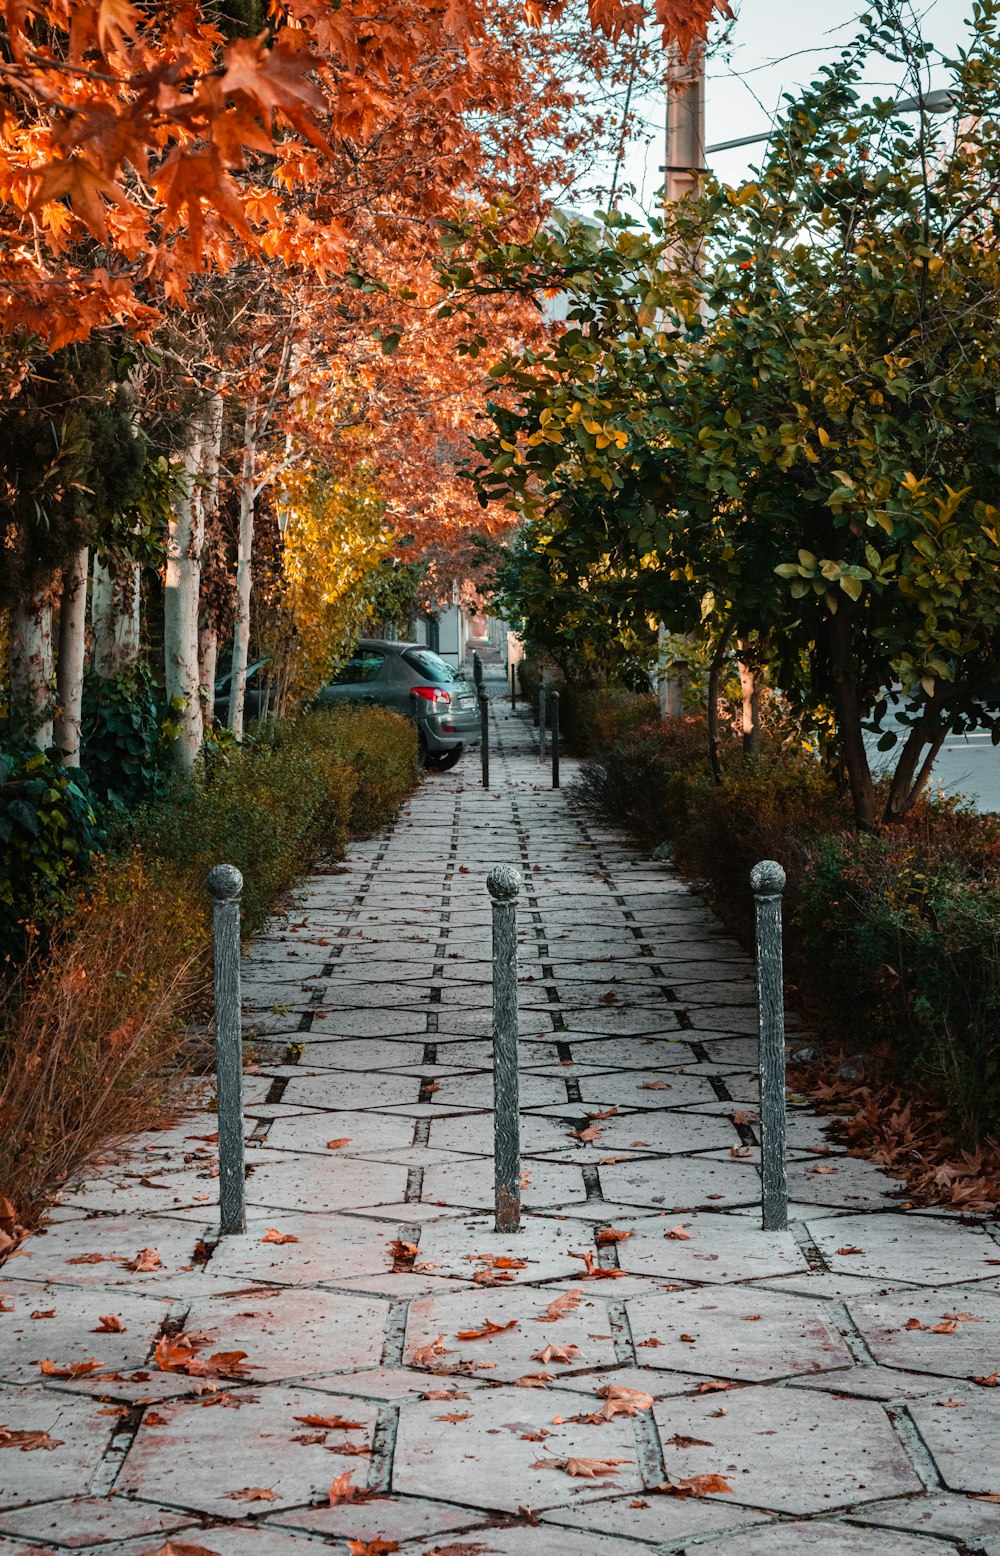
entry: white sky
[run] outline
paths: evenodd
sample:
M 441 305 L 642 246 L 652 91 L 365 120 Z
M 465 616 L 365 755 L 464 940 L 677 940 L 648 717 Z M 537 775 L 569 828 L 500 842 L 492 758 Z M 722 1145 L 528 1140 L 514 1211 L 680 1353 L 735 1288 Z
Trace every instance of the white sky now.
M 706 141 L 708 145 L 766 130 L 783 95 L 812 80 L 819 66 L 833 59 L 855 34 L 857 19 L 865 10 L 862 0 L 739 0 L 730 48 L 709 60 L 706 87 Z M 636 138 L 626 153 L 621 181 L 635 185 L 638 204 L 648 210 L 663 179 L 659 170 L 665 160 L 662 104 L 654 99 L 639 108 L 648 131 L 656 133 L 648 145 Z M 912 9 L 923 18 L 924 36 L 947 55 L 965 36 L 963 23 L 971 9 L 971 0 L 917 0 Z M 716 154 L 707 159 L 718 176 L 732 184 L 747 176 L 762 146 Z M 871 69 L 872 87 L 887 96 L 896 84 L 880 78 L 879 68 Z

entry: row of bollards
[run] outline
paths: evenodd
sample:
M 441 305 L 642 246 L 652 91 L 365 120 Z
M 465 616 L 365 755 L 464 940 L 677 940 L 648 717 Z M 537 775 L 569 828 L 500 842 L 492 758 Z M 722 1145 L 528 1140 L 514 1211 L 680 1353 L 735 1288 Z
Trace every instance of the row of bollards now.
M 782 965 L 782 895 L 786 879 L 783 868 L 771 860 L 756 865 L 750 877 L 755 900 L 760 1088 L 762 1220 L 764 1230 L 784 1230 L 788 1224 L 783 976 Z M 235 866 L 219 865 L 210 872 L 207 884 L 213 899 L 215 960 L 214 979 L 221 1233 L 244 1233 L 246 1226 L 240 971 L 240 895 L 244 880 Z M 517 924 L 516 904 L 522 880 L 515 869 L 501 864 L 490 871 L 486 884 L 492 901 L 495 1229 L 499 1234 L 519 1231 L 521 1208 L 518 1041 Z M 557 758 L 553 768 L 554 786 L 558 786 Z M 484 784 L 488 779 L 488 757 L 484 766 Z

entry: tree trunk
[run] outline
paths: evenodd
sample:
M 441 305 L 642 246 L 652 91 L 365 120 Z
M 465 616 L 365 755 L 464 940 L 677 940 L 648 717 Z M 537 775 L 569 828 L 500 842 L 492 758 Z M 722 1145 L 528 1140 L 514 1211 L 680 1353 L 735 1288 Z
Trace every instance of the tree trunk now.
M 177 770 L 187 776 L 193 771 L 203 740 L 203 731 L 198 648 L 198 630 L 201 556 L 203 537 L 203 513 L 199 483 L 204 421 L 194 425 L 183 459 L 184 472 L 169 523 L 164 598 L 164 645 L 166 690 L 169 700 L 177 699 L 184 705 L 177 713 L 180 729 L 171 754 Z
M 833 700 L 841 746 L 851 791 L 856 823 L 862 831 L 874 831 L 877 825 L 875 792 L 862 730 L 862 710 L 853 662 L 851 620 L 852 609 L 846 598 L 839 601 L 836 613 L 830 616 L 827 626 Z
M 930 779 L 934 763 L 947 736 L 948 726 L 942 724 L 940 717 L 936 711 L 928 709 L 912 728 L 896 763 L 882 820 L 888 825 L 902 818 L 911 810 Z
M 81 739 L 82 701 L 86 645 L 86 616 L 89 550 L 85 547 L 78 550 L 64 570 L 60 606 L 57 673 L 57 699 L 58 707 L 53 742 L 61 749 L 64 766 L 77 768 L 81 765 Z
M 113 679 L 137 663 L 140 643 L 140 569 L 138 563 L 122 560 L 109 567 L 94 558 L 91 606 L 92 634 L 92 663 L 95 673 L 103 680 Z
M 686 668 L 682 662 L 666 663 L 666 645 L 671 635 L 662 621 L 658 627 L 658 656 L 657 689 L 661 719 L 680 718 L 683 714 L 683 698 L 687 683 Z
M 231 731 L 238 740 L 243 739 L 246 677 L 248 659 L 255 507 L 256 452 L 255 444 L 257 411 L 255 402 L 250 402 L 246 409 L 245 434 L 240 481 L 240 518 L 236 583 L 237 593 L 232 652 L 232 672 L 228 723 Z
M 742 696 L 742 745 L 744 754 L 754 758 L 760 756 L 761 742 L 760 715 L 760 682 L 758 673 L 740 658 L 738 665 Z
M 8 655 L 13 709 L 40 750 L 46 750 L 53 743 L 52 684 L 53 666 L 51 592 L 46 588 L 10 609 Z
M 718 786 L 723 783 L 719 710 L 720 690 L 720 679 L 732 632 L 732 625 L 726 624 L 711 660 L 707 686 L 709 755 L 714 779 Z
M 203 449 L 202 482 L 203 536 L 210 535 L 218 513 L 221 452 L 223 429 L 224 405 L 221 394 L 214 392 L 209 399 L 205 415 L 205 438 Z M 210 604 L 202 601 L 199 617 L 199 672 L 204 725 L 210 729 L 214 724 L 214 700 L 218 653 L 218 629 Z

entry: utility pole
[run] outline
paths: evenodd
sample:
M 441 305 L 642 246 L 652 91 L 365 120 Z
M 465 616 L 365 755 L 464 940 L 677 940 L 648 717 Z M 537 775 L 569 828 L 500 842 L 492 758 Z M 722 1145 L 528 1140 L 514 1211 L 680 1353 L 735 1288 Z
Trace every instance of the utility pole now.
M 669 48 L 666 75 L 666 121 L 664 203 L 668 205 L 697 195 L 705 162 L 705 48 L 698 42 L 685 57 L 675 44 Z M 669 635 L 661 622 L 658 633 L 659 653 L 657 685 L 661 718 L 679 717 L 683 710 L 683 694 L 686 682 L 683 664 L 668 666 L 665 662 L 665 645 Z M 680 264 L 697 264 L 695 256 L 677 255 Z

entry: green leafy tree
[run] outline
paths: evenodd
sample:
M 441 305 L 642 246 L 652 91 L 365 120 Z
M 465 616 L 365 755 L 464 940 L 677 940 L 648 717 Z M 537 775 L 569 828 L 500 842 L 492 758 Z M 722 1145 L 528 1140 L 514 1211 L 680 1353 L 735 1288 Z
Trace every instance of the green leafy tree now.
M 994 114 L 1000 65 L 997 0 L 976 0 L 967 49 L 949 64 L 952 113 L 944 120 L 861 99 L 861 64 L 874 48 L 919 99 L 931 51 L 896 0 L 878 0 L 858 42 L 787 108 L 759 178 L 735 190 L 708 180 L 698 202 L 682 202 L 648 232 L 614 212 L 597 224 L 571 223 L 522 247 L 480 240 L 477 254 L 458 250 L 448 278 L 457 291 L 517 284 L 564 290 L 569 322 L 545 352 L 497 363 L 498 393 L 475 476 L 483 501 L 502 499 L 559 530 L 559 546 L 592 560 L 609 553 L 634 584 L 632 610 L 684 632 L 703 618 L 718 644 L 749 640 L 784 690 L 818 719 L 831 706 L 859 826 L 894 820 L 912 807 L 949 732 L 987 726 L 1000 739 L 1000 548 L 998 395 L 1000 391 L 1000 151 Z M 880 809 L 863 733 L 874 724 L 883 750 L 899 744 L 886 798 Z M 701 277 L 682 262 L 694 250 L 700 253 Z

